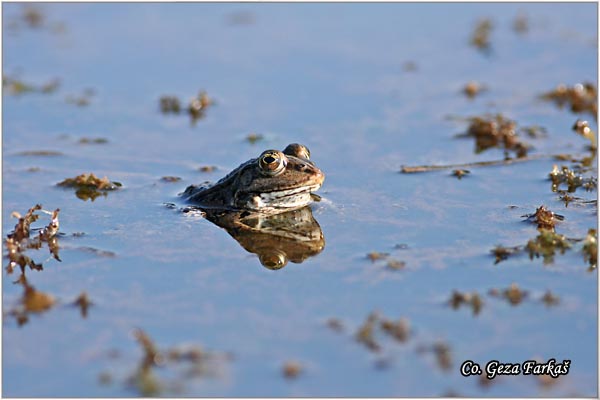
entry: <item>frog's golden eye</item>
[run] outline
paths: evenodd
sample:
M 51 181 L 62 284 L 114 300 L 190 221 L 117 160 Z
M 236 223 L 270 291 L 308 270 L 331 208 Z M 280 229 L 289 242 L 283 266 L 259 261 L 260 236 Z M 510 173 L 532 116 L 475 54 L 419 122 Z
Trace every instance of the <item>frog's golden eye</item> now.
M 288 161 L 286 156 L 282 152 L 275 150 L 267 150 L 261 154 L 258 160 L 259 167 L 262 173 L 270 176 L 274 176 L 279 174 L 284 171 Z

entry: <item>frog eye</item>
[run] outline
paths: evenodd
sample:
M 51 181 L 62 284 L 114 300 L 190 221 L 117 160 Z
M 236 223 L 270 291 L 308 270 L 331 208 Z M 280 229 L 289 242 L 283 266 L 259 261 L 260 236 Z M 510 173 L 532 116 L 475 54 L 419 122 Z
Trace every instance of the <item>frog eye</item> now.
M 285 168 L 287 164 L 287 158 L 282 152 L 275 150 L 267 150 L 261 154 L 258 160 L 259 167 L 262 173 L 270 176 L 274 176 L 280 174 Z
M 285 154 L 294 156 L 298 158 L 302 158 L 308 160 L 310 160 L 310 153 L 309 149 L 305 146 L 301 144 L 295 143 L 291 144 L 290 144 L 284 149 L 283 153 Z

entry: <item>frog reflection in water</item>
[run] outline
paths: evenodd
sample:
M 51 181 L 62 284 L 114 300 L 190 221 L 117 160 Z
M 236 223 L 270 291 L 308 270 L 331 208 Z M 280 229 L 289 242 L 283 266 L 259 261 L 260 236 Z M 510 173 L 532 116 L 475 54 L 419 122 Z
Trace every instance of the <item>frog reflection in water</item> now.
M 248 251 L 257 254 L 262 264 L 269 269 L 279 269 L 286 265 L 288 260 L 298 263 L 321 252 L 324 246 L 323 234 L 308 205 L 313 201 L 312 192 L 320 188 L 324 180 L 324 175 L 310 159 L 309 149 L 299 144 L 290 144 L 283 151 L 271 150 L 264 151 L 257 159 L 252 159 L 241 165 L 215 184 L 200 186 L 194 185 L 187 187 L 183 195 L 189 201 L 198 205 L 196 208 L 204 212 L 208 220 L 223 228 Z

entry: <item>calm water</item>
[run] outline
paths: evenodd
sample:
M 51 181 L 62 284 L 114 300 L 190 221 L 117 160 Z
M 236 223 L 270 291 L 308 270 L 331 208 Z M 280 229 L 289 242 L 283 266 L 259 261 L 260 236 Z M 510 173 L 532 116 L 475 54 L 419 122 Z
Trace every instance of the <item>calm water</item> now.
M 566 209 L 546 178 L 556 160 L 544 159 L 507 166 L 476 168 L 460 181 L 445 171 L 410 175 L 398 174 L 401 165 L 446 164 L 501 159 L 504 151 L 494 149 L 475 155 L 473 140 L 453 137 L 468 125 L 446 117 L 501 112 L 522 126 L 543 125 L 547 137 L 523 139 L 534 146 L 530 154 L 585 153 L 586 141 L 570 130 L 576 118 L 588 118 L 595 132 L 597 121 L 537 99 L 560 83 L 597 82 L 596 4 L 43 4 L 41 26 L 29 27 L 21 18 L 22 4 L 3 4 L 3 73 L 36 85 L 61 79 L 56 93 L 3 94 L 3 236 L 11 232 L 16 222 L 10 215 L 40 203 L 48 210 L 60 209 L 60 262 L 51 258 L 46 247 L 26 253 L 45 266 L 43 271 L 26 271 L 28 284 L 55 297 L 57 304 L 20 326 L 9 312 L 18 306 L 24 290 L 15 273 L 3 272 L 3 396 L 139 396 L 140 391 L 126 384 L 144 355 L 131 332 L 142 328 L 160 349 L 196 344 L 222 358 L 209 372 L 190 379 L 180 363 L 153 369 L 163 386 L 160 395 L 219 396 L 597 396 L 597 271 L 588 271 L 579 242 L 549 265 L 523 254 L 495 265 L 490 250 L 497 245 L 518 246 L 537 236 L 536 226 L 521 218 L 543 204 L 566 218 L 556 230 L 570 238 L 583 238 L 596 224 L 597 204 L 572 203 Z M 265 268 L 224 230 L 201 218 L 164 206 L 164 202 L 184 206 L 176 197 L 188 184 L 217 179 L 266 148 L 282 148 L 292 142 L 304 143 L 327 178 L 312 211 L 326 239 L 322 253 L 274 272 Z M 467 358 L 484 365 L 490 360 L 515 362 L 571 359 L 570 373 L 547 385 L 532 376 L 503 376 L 484 386 L 477 377 L 462 378 L 459 367 Z M 382 350 L 373 353 L 353 337 L 372 311 L 388 319 L 408 318 L 412 334 L 400 343 L 378 328 L 374 331 Z M 122 189 L 88 202 L 54 184 L 88 171 L 123 183 Z M 158 100 L 163 95 L 179 96 L 184 105 L 203 88 L 216 103 L 194 127 L 186 115 L 161 115 Z M 485 55 L 468 44 L 476 22 L 492 17 L 491 52 Z M 477 316 L 466 305 L 455 311 L 447 304 L 453 290 L 479 293 L 485 303 Z M 506 289 L 514 282 L 529 296 L 516 306 L 487 294 L 491 288 Z M 484 83 L 489 89 L 471 101 L 460 90 L 470 79 Z M 378 251 L 406 264 L 400 271 L 386 268 L 386 260 L 371 262 L 366 254 Z M 437 342 L 449 346 L 450 368 L 442 368 L 430 348 Z M 93 303 L 85 319 L 71 303 L 84 290 Z M 283 378 L 284 362 L 300 362 L 304 371 L 295 379 Z M 66 100 L 93 88 L 89 106 L 78 107 Z M 530 30 L 520 35 L 512 29 L 517 16 L 526 15 Z M 20 151 L 60 150 L 60 156 L 22 156 Z M 550 308 L 539 300 L 548 289 L 561 300 Z M 327 327 L 328 318 L 338 318 L 345 328 L 339 333 Z M 574 195 L 590 201 L 598 194 L 580 189 Z M 106 138 L 106 144 L 80 144 L 83 138 Z M 245 138 L 253 132 L 265 139 L 252 145 Z M 160 181 L 164 175 L 183 178 L 173 183 Z M 199 166 L 217 166 L 214 172 L 199 172 Z M 48 223 L 45 214 L 34 227 Z

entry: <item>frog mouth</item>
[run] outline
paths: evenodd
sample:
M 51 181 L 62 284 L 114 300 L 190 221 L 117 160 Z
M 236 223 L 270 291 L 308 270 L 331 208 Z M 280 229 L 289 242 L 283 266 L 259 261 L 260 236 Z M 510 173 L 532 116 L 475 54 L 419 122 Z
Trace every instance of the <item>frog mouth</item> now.
M 275 190 L 267 192 L 262 192 L 253 196 L 248 203 L 251 209 L 262 211 L 269 209 L 292 209 L 304 207 L 312 202 L 311 193 L 321 187 L 320 183 L 304 186 L 297 188 Z

